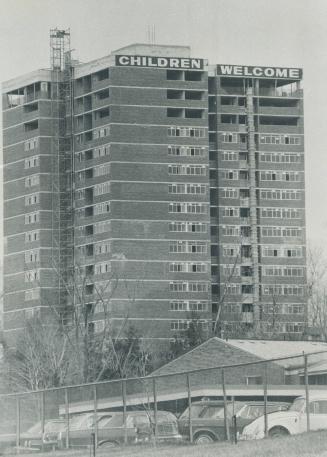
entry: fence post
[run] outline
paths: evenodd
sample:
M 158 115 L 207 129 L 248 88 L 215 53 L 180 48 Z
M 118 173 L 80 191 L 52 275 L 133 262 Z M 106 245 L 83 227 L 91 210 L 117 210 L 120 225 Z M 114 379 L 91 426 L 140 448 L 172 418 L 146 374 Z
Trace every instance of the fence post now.
M 124 380 L 122 380 L 122 390 L 123 408 L 123 416 L 124 434 L 124 445 L 128 444 L 127 443 L 127 430 L 126 411 L 126 381 Z
M 156 445 L 157 433 L 157 397 L 156 384 L 156 380 L 157 379 L 153 378 L 153 392 L 154 410 L 154 421 L 155 425 L 154 432 L 154 437 L 155 443 Z
M 42 452 L 44 449 L 44 438 L 45 420 L 45 392 L 43 391 L 42 390 L 40 394 L 41 396 L 41 412 L 41 435 L 42 443 L 41 448 L 42 446 Z
M 264 434 L 266 438 L 268 435 L 268 425 L 267 406 L 267 401 L 268 375 L 268 366 L 266 362 L 264 365 Z
M 188 399 L 189 417 L 189 426 L 190 442 L 193 443 L 193 438 L 192 421 L 192 405 L 191 394 L 191 390 L 190 377 L 188 373 L 187 375 L 187 381 Z
M 19 453 L 20 439 L 20 397 L 17 396 L 16 399 L 16 443 L 17 453 Z
M 310 419 L 309 400 L 309 393 L 308 374 L 308 356 L 306 355 L 304 355 L 304 377 L 305 387 L 306 407 L 307 427 L 307 431 L 310 431 Z
M 69 449 L 69 393 L 67 388 L 65 388 L 65 407 L 66 425 L 66 449 Z
M 228 422 L 227 411 L 227 398 L 226 394 L 225 377 L 225 372 L 223 368 L 221 372 L 222 378 L 222 387 L 223 391 L 224 407 L 224 420 L 225 436 L 226 440 L 230 440 L 229 426 Z
M 97 410 L 98 406 L 97 401 L 97 387 L 94 383 L 93 387 L 93 391 L 94 407 L 94 447 L 93 445 L 94 453 L 94 457 L 95 455 L 96 449 L 98 441 L 98 431 Z

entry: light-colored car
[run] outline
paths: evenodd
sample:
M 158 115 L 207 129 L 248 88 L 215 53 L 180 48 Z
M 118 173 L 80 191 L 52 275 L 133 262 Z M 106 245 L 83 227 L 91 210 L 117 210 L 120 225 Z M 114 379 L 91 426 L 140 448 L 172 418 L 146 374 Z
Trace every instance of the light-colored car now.
M 306 402 L 305 395 L 295 399 L 287 411 L 274 412 L 267 415 L 268 433 L 269 437 L 277 437 L 281 436 L 299 434 L 307 431 L 307 423 Z M 327 393 L 313 393 L 309 396 L 310 430 L 315 431 L 313 430 L 327 429 Z M 261 416 L 243 429 L 243 433 L 240 437 L 241 440 L 262 439 L 265 435 L 264 431 L 265 427 L 264 416 Z

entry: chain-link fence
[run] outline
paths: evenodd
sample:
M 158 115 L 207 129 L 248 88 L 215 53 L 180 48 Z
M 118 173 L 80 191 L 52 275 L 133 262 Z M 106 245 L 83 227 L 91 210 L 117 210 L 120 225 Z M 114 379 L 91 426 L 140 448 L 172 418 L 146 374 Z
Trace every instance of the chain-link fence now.
M 94 452 L 97 448 L 118 445 L 153 442 L 176 443 L 185 440 L 199 444 L 213 441 L 247 439 L 286 434 L 293 434 L 327 427 L 327 380 L 324 385 L 323 367 L 327 365 L 327 351 L 267 360 L 260 359 L 229 365 L 188 370 L 180 370 L 178 364 L 169 364 L 146 377 L 117 380 L 24 393 L 0 395 L 0 450 L 9 449 L 18 453 L 24 448 L 45 450 L 89 446 Z M 288 408 L 297 419 L 290 425 L 283 413 Z

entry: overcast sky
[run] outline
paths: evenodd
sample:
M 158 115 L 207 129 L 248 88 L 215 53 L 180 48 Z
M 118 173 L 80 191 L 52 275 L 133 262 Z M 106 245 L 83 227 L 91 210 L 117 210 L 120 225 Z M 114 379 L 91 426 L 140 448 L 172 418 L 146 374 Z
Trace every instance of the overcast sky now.
M 73 57 L 86 61 L 109 54 L 113 50 L 134 42 L 147 42 L 147 30 L 149 25 L 155 25 L 157 44 L 170 44 L 191 45 L 192 56 L 207 58 L 213 63 L 223 63 L 276 66 L 301 66 L 304 71 L 306 158 L 306 180 L 307 230 L 308 238 L 322 246 L 327 240 L 327 197 L 326 186 L 327 162 L 327 0 L 321 0 L 24 0 L 0 0 L 0 79 L 4 81 L 35 69 L 49 67 L 49 28 L 70 28 Z

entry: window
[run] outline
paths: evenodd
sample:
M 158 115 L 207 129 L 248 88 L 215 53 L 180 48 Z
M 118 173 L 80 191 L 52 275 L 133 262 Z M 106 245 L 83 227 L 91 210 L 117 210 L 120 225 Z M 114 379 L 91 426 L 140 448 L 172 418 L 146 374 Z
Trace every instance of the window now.
M 300 304 L 285 304 L 283 310 L 284 314 L 303 314 L 304 312 L 304 305 Z
M 40 259 L 39 250 L 33 250 L 29 251 L 26 251 L 25 254 L 25 263 L 31 263 L 38 262 Z
M 245 378 L 246 382 L 246 385 L 261 385 L 262 383 L 262 376 L 260 375 L 254 375 L 252 376 L 248 376 Z
M 95 167 L 94 166 L 93 172 L 93 176 L 96 177 L 107 175 L 110 173 L 110 164 L 108 163 L 104 163 L 106 164 L 99 165 Z
M 304 330 L 304 326 L 303 322 L 299 322 L 301 323 L 287 323 L 285 327 L 285 331 L 291 333 L 302 333 Z
M 27 188 L 32 187 L 38 185 L 39 185 L 40 179 L 39 175 L 35 174 L 37 175 L 32 175 L 25 178 L 25 187 Z
M 237 207 L 222 207 L 222 213 L 223 217 L 239 217 L 239 208 Z
M 205 301 L 171 301 L 170 304 L 170 310 L 173 311 L 187 311 L 204 312 L 208 311 L 208 303 Z
M 221 159 L 224 161 L 238 161 L 238 153 L 234 151 L 223 151 L 219 154 L 221 154 Z
M 108 181 L 103 183 L 95 185 L 94 188 L 94 196 L 97 196 L 105 194 L 110 193 L 110 182 Z
M 97 139 L 105 137 L 110 135 L 110 126 L 105 126 L 93 130 L 92 133 L 92 139 Z
M 287 296 L 303 296 L 304 290 L 303 286 L 291 285 L 285 285 L 283 290 L 283 294 Z
M 189 127 L 169 127 L 168 130 L 168 136 L 173 137 L 189 137 L 200 138 L 204 138 L 206 134 L 206 129 L 204 128 L 199 128 L 193 127 L 195 128 Z
M 99 222 L 95 224 L 94 223 L 94 228 L 95 234 L 105 233 L 106 232 L 110 231 L 110 221 L 101 221 L 103 222 Z
M 224 290 L 227 295 L 239 295 L 240 293 L 240 285 L 236 284 L 229 283 L 227 284 L 222 284 L 222 290 Z
M 277 219 L 275 218 L 288 219 L 300 219 L 301 217 L 301 213 L 299 209 L 293 208 L 261 208 L 260 213 L 262 218 L 272 218 Z
M 25 225 L 27 225 L 37 223 L 39 222 L 39 212 L 34 212 L 25 215 Z
M 109 261 L 105 262 L 103 262 L 95 264 L 95 270 L 94 270 L 96 275 L 108 273 L 112 272 L 111 271 L 111 262 Z
M 199 263 L 179 262 L 173 262 L 169 264 L 169 271 L 171 272 L 192 273 L 205 273 L 207 270 L 207 264 L 203 263 Z
M 106 201 L 108 202 L 102 202 L 95 205 L 94 206 L 94 215 L 98 215 L 108 213 L 110 212 L 110 202 Z
M 230 198 L 237 199 L 239 196 L 239 189 L 233 188 L 220 188 L 220 194 L 221 198 Z
M 240 232 L 239 231 L 239 226 L 230 226 L 232 225 L 224 226 L 226 225 L 222 226 L 222 234 L 225 236 L 239 236 Z
M 281 255 L 281 250 L 275 246 L 263 246 L 262 249 L 262 256 L 265 257 L 280 257 Z
M 299 172 L 294 172 L 268 171 L 261 171 L 260 174 L 260 179 L 263 181 L 289 181 L 296 182 L 300 181 L 300 176 Z
M 222 133 L 221 134 L 221 141 L 224 143 L 238 143 L 238 137 L 237 133 L 233 133 L 226 132 Z
M 95 254 L 98 255 L 106 254 L 110 253 L 110 242 L 103 242 L 95 244 Z
M 102 157 L 109 156 L 110 154 L 110 144 L 99 147 L 93 149 L 93 157 L 94 159 Z
M 237 304 L 231 303 L 227 303 L 223 305 L 224 312 L 228 314 L 239 314 L 240 312 L 240 306 Z M 225 323 L 225 327 L 226 329 L 226 325 Z
M 171 330 L 174 331 L 183 331 L 187 330 L 189 326 L 191 321 L 187 320 L 179 320 L 177 321 L 171 321 Z M 203 330 L 208 330 L 208 321 L 199 321 L 199 323 L 202 327 Z
M 173 184 L 169 184 L 168 187 L 168 193 L 173 194 L 205 194 L 206 192 L 206 187 L 205 185 L 195 184 L 185 184 L 175 183 Z
M 27 169 L 37 167 L 39 166 L 39 156 L 32 156 L 32 157 L 25 159 L 24 164 L 24 168 Z
M 231 265 L 222 265 L 222 269 L 224 278 L 230 278 L 235 277 L 233 278 L 240 276 L 240 268 L 239 266 Z
M 222 170 L 221 173 L 221 177 L 222 179 L 231 180 L 237 180 L 238 178 L 238 171 L 234 170 Z
M 279 135 L 275 134 L 275 135 L 266 134 L 264 135 L 260 135 L 260 142 L 261 144 L 292 145 L 300 145 L 301 143 L 301 137 L 293 135 Z
M 172 232 L 185 232 L 202 233 L 206 233 L 207 231 L 207 224 L 205 223 L 191 222 L 181 222 L 178 221 L 174 222 L 169 222 L 169 231 Z
M 37 137 L 28 140 L 24 142 L 24 151 L 26 152 L 31 150 L 35 150 L 38 146 L 38 139 Z
M 259 156 L 259 158 L 260 162 L 275 163 L 288 163 L 293 164 L 298 163 L 302 163 L 303 159 L 303 154 L 297 153 L 288 153 L 280 152 L 282 153 L 274 152 L 261 152 Z
M 40 289 L 30 289 L 25 291 L 25 301 L 36 300 L 40 298 Z
M 25 206 L 28 206 L 33 205 L 39 203 L 39 194 L 37 193 L 33 194 L 31 194 L 25 197 Z
M 188 203 L 172 202 L 174 203 L 169 203 L 169 210 L 168 208 L 169 213 L 188 213 L 203 214 L 207 214 L 208 209 L 208 205 L 204 203 Z
M 31 270 L 25 271 L 25 283 L 29 283 L 31 282 L 38 281 L 40 278 L 39 270 L 35 269 L 36 270 Z
M 207 244 L 206 242 L 188 241 L 171 241 L 169 245 L 169 252 L 172 253 L 188 253 L 203 254 L 207 253 Z
M 95 321 L 93 322 L 94 326 L 94 333 L 100 333 L 104 331 L 105 325 L 104 321 L 102 320 L 98 320 L 100 321 Z
M 171 145 L 169 146 L 168 147 L 168 155 L 176 156 L 195 157 L 205 157 L 207 154 L 207 149 L 204 147 L 182 146 L 179 146 Z
M 226 257 L 234 257 L 238 255 L 239 253 L 239 247 L 232 245 L 233 246 L 225 245 L 223 247 L 223 255 Z
M 25 242 L 34 242 L 39 240 L 39 231 L 30 231 L 25 233 Z
M 178 164 L 174 164 L 172 165 L 168 165 L 168 174 L 171 175 L 182 175 L 205 176 L 206 174 L 206 166 L 204 165 L 188 165 Z
M 297 190 L 290 190 L 272 189 L 270 190 L 266 189 L 260 191 L 260 198 L 266 200 L 300 200 L 302 195 L 301 191 Z
M 303 271 L 304 271 L 302 267 L 285 267 L 283 271 L 283 276 L 298 277 L 303 277 Z

